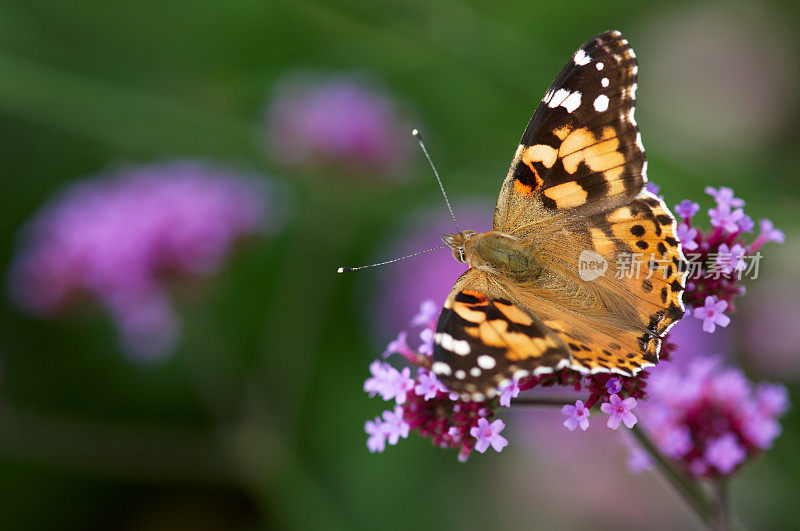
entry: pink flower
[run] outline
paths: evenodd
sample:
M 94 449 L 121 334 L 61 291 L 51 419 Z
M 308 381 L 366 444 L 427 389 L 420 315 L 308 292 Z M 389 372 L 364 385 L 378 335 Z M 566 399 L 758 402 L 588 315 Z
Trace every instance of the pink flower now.
M 404 421 L 403 414 L 403 408 L 397 405 L 393 411 L 387 410 L 382 413 L 384 421 L 382 428 L 385 431 L 387 439 L 390 445 L 396 445 L 400 438 L 408 438 L 410 428 L 409 424 Z
M 609 397 L 609 402 L 601 404 L 601 411 L 609 416 L 607 426 L 612 429 L 616 430 L 622 421 L 628 428 L 632 428 L 636 424 L 637 420 L 636 416 L 630 411 L 637 406 L 636 399 L 632 397 L 622 400 L 616 393 Z
M 744 200 L 734 197 L 734 191 L 728 187 L 720 187 L 718 190 L 710 186 L 705 186 L 705 192 L 714 198 L 718 206 L 723 207 L 743 207 L 745 204 Z
M 507 439 L 500 435 L 505 426 L 504 422 L 500 419 L 494 420 L 491 424 L 484 418 L 482 417 L 477 420 L 477 426 L 471 428 L 470 435 L 477 440 L 475 448 L 478 452 L 483 453 L 487 450 L 490 445 L 499 453 L 508 443 Z
M 10 270 L 10 286 L 17 301 L 30 312 L 40 316 L 50 316 L 67 307 L 79 296 L 87 296 L 103 305 L 111 315 L 127 350 L 140 359 L 164 357 L 170 353 L 178 339 L 180 325 L 169 296 L 169 278 L 211 275 L 223 266 L 237 241 L 249 235 L 261 233 L 280 224 L 282 215 L 273 208 L 269 217 L 270 196 L 266 180 L 241 176 L 232 171 L 201 162 L 185 160 L 149 166 L 127 168 L 100 178 L 75 184 L 43 207 L 25 229 L 23 244 Z
M 704 459 L 709 465 L 713 466 L 722 474 L 728 474 L 734 471 L 737 466 L 743 462 L 746 456 L 746 451 L 739 443 L 736 436 L 729 432 L 718 438 L 710 440 L 707 444 Z
M 324 171 L 329 173 L 333 170 L 351 177 L 372 174 L 398 178 L 403 177 L 413 143 L 408 139 L 411 127 L 407 125 L 394 98 L 386 91 L 367 80 L 351 74 L 321 75 L 310 73 L 295 73 L 285 77 L 277 83 L 274 96 L 268 107 L 266 121 L 268 149 L 273 158 L 287 167 L 303 170 Z
M 413 359 L 414 352 L 407 344 L 407 331 L 400 331 L 396 339 L 390 342 L 382 355 L 383 359 L 395 353 L 402 355 L 405 359 Z
M 365 423 L 365 431 L 369 436 L 366 443 L 368 448 L 371 453 L 384 452 L 387 434 L 383 427 L 379 417 L 377 417 L 373 420 L 367 420 Z
M 761 219 L 759 222 L 760 231 L 759 235 L 753 243 L 747 248 L 750 253 L 757 251 L 764 243 L 769 242 L 784 243 L 785 239 L 785 235 L 782 230 L 775 229 L 771 220 L 767 219 Z
M 562 407 L 561 412 L 568 417 L 563 424 L 569 431 L 574 431 L 579 426 L 584 431 L 588 429 L 590 412 L 584 405 L 584 401 L 577 400 L 574 406 L 567 404 Z
M 606 382 L 606 389 L 609 394 L 614 394 L 619 393 L 622 389 L 622 384 L 619 378 L 613 377 Z
M 515 398 L 520 394 L 520 390 L 517 379 L 513 379 L 510 383 L 501 390 L 501 394 L 499 400 L 500 405 L 506 407 L 511 407 L 511 398 Z
M 426 401 L 435 398 L 438 392 L 447 393 L 449 392 L 441 383 L 433 373 L 423 368 L 419 368 L 418 372 L 417 383 L 414 389 L 415 393 Z
M 737 243 L 731 247 L 724 243 L 719 246 L 716 258 L 716 262 L 724 273 L 728 274 L 743 270 L 747 267 L 744 258 L 745 254 L 745 250 L 742 245 Z
M 732 234 L 739 232 L 739 224 L 745 215 L 743 210 L 741 208 L 731 211 L 730 206 L 726 206 L 722 205 L 715 209 L 709 209 L 710 222 L 715 227 L 719 227 Z
M 441 306 L 432 300 L 428 299 L 421 303 L 419 311 L 412 319 L 410 325 L 411 327 L 423 325 L 430 327 L 435 326 L 435 320 L 440 312 Z
M 680 216 L 685 219 L 690 219 L 701 209 L 698 203 L 687 200 L 683 200 L 682 202 L 674 207 L 675 212 Z
M 694 317 L 703 321 L 703 330 L 709 333 L 713 333 L 716 326 L 726 327 L 730 322 L 730 318 L 723 313 L 728 306 L 727 301 L 717 301 L 716 296 L 706 296 L 704 307 L 695 308 L 693 313 Z
M 680 223 L 677 228 L 677 236 L 682 245 L 683 249 L 689 251 L 695 250 L 698 248 L 698 244 L 695 240 L 698 233 L 697 229 L 688 227 L 685 223 Z
M 640 416 L 646 429 L 662 453 L 680 462 L 689 473 L 696 476 L 717 476 L 731 473 L 746 459 L 770 447 L 782 429 L 776 419 L 789 404 L 784 387 L 773 384 L 754 386 L 745 377 L 741 370 L 721 366 L 718 358 L 697 358 L 690 363 L 684 372 L 672 366 L 654 371 L 650 379 L 650 397 L 642 406 Z M 764 408 L 763 399 L 771 405 Z
M 410 376 L 410 368 L 406 367 L 399 371 L 387 363 L 376 360 L 370 364 L 370 371 L 372 376 L 365 381 L 364 386 L 364 391 L 368 393 L 371 397 L 379 393 L 384 400 L 388 400 L 395 399 L 397 404 L 401 405 L 406 401 L 407 393 L 414 388 L 414 381 Z

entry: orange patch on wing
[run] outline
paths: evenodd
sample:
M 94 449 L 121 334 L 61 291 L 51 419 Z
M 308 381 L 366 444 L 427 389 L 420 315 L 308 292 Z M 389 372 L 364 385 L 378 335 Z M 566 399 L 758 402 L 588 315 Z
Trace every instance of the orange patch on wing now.
M 473 303 L 468 303 L 471 305 L 484 305 L 488 304 L 485 294 L 481 292 L 473 290 L 463 290 L 462 292 L 464 295 L 473 297 L 479 300 Z
M 518 180 L 514 180 L 514 186 L 515 190 L 520 194 L 524 196 L 528 196 L 533 195 L 534 189 L 530 186 L 525 184 Z
M 582 205 L 586 202 L 588 195 L 587 191 L 581 187 L 577 182 L 567 182 L 562 184 L 554 186 L 545 190 L 544 193 L 547 197 L 555 201 L 558 208 L 564 208 Z
M 572 129 L 569 125 L 565 125 L 559 128 L 558 128 L 553 131 L 553 134 L 561 140 L 563 141 L 569 134 L 572 130 Z
M 521 160 L 530 167 L 535 162 L 540 162 L 548 169 L 554 165 L 557 157 L 557 150 L 547 145 L 541 144 L 537 144 L 527 148 L 522 154 Z
M 601 172 L 617 168 L 626 162 L 624 156 L 619 150 L 619 140 L 613 127 L 604 127 L 600 139 L 596 139 L 594 135 L 586 128 L 576 130 L 569 134 L 562 143 L 559 149 L 559 154 L 562 158 L 562 162 L 566 171 L 572 175 L 576 172 L 579 164 L 584 160 L 592 172 Z M 612 178 L 616 177 L 612 174 Z
M 462 318 L 473 323 L 479 323 L 486 320 L 486 314 L 481 311 L 473 309 L 477 304 L 472 305 L 465 303 L 456 301 L 453 306 L 453 311 Z
M 533 321 L 526 313 L 516 306 L 512 305 L 507 305 L 502 303 L 496 302 L 495 305 L 511 322 L 526 326 L 532 325 Z

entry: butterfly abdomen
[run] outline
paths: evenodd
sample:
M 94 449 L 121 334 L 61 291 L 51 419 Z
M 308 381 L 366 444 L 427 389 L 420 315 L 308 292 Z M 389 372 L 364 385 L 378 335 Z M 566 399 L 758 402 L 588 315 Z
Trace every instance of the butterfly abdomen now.
M 541 274 L 542 268 L 534 259 L 526 244 L 514 237 L 498 231 L 492 231 L 484 233 L 477 234 L 468 240 L 466 248 L 467 263 L 473 268 L 496 274 L 515 281 L 524 282 L 535 280 Z

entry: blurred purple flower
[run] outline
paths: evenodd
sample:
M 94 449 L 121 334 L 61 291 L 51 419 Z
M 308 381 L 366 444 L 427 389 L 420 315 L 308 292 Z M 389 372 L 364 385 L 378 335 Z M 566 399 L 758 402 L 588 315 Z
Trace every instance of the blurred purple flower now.
M 415 385 L 414 392 L 425 400 L 427 401 L 436 397 L 438 392 L 449 393 L 449 392 L 438 379 L 435 374 L 422 368 L 420 368 L 418 372 L 417 384 Z
M 377 417 L 373 420 L 367 420 L 365 423 L 365 431 L 369 436 L 366 443 L 369 451 L 373 453 L 377 452 L 379 453 L 384 451 L 387 434 L 383 428 L 382 424 L 379 417 Z
M 745 204 L 744 200 L 734 197 L 734 192 L 731 188 L 723 186 L 718 190 L 710 186 L 705 186 L 705 193 L 713 197 L 719 208 L 732 208 L 743 207 Z
M 571 431 L 574 431 L 579 425 L 582 431 L 588 430 L 590 411 L 584 405 L 583 400 L 577 400 L 574 406 L 567 404 L 562 407 L 561 412 L 568 417 L 563 423 L 564 426 Z
M 680 216 L 685 219 L 689 219 L 693 217 L 700 209 L 699 204 L 688 199 L 682 201 L 677 205 L 675 205 L 675 212 Z
M 746 451 L 738 442 L 737 437 L 731 433 L 727 433 L 718 438 L 709 440 L 707 443 L 704 458 L 709 465 L 714 466 L 721 474 L 730 474 L 746 457 Z
M 411 128 L 402 118 L 397 104 L 393 97 L 373 83 L 352 74 L 323 75 L 310 73 L 292 73 L 278 81 L 266 113 L 268 150 L 273 157 L 285 166 L 292 168 L 343 172 L 360 176 L 371 174 L 400 178 L 406 176 L 404 170 L 413 143 L 410 137 Z
M 759 221 L 760 233 L 754 242 L 747 248 L 750 253 L 757 251 L 764 243 L 771 241 L 778 243 L 784 243 L 785 237 L 783 231 L 774 228 L 773 222 L 768 219 L 763 219 Z
M 725 205 L 719 206 L 715 209 L 709 209 L 708 213 L 710 217 L 710 222 L 712 226 L 723 229 L 729 233 L 735 233 L 739 231 L 739 224 L 745 215 L 743 210 L 740 207 L 732 211 L 730 206 Z
M 664 197 L 662 195 L 658 195 L 660 190 L 660 187 L 654 183 L 650 182 L 649 181 L 646 185 L 646 190 L 654 195 L 663 201 Z
M 43 207 L 28 224 L 22 234 L 21 248 L 12 265 L 8 279 L 12 294 L 23 307 L 35 315 L 47 316 L 65 308 L 76 296 L 85 295 L 99 300 L 110 312 L 128 350 L 139 358 L 158 358 L 170 353 L 178 337 L 179 321 L 170 304 L 166 279 L 171 276 L 198 276 L 211 274 L 222 266 L 236 241 L 247 235 L 276 228 L 282 216 L 273 212 L 267 217 L 270 195 L 265 181 L 238 176 L 228 170 L 193 161 L 176 161 L 159 165 L 128 168 L 106 176 L 73 185 Z
M 396 445 L 400 438 L 408 438 L 410 428 L 409 424 L 404 421 L 403 416 L 403 408 L 397 405 L 393 411 L 387 410 L 382 413 L 384 421 L 383 428 L 387 436 L 387 439 L 390 445 Z
M 693 313 L 694 317 L 703 321 L 703 330 L 709 333 L 713 333 L 716 326 L 725 327 L 730 323 L 730 318 L 723 313 L 728 308 L 728 304 L 725 300 L 718 301 L 716 296 L 712 296 L 706 297 L 704 306 L 695 308 Z
M 697 476 L 730 474 L 747 458 L 769 447 L 780 432 L 777 417 L 789 407 L 784 387 L 772 384 L 764 384 L 754 387 L 739 369 L 721 367 L 719 357 L 695 358 L 683 371 L 671 365 L 650 374 L 649 398 L 642 406 L 640 414 L 644 427 L 661 451 L 670 458 L 680 461 L 687 471 Z M 763 408 L 764 402 L 772 405 Z
M 394 399 L 398 405 L 404 404 L 407 398 L 407 393 L 414 388 L 415 383 L 411 376 L 409 367 L 404 367 L 400 372 L 388 363 L 375 360 L 371 363 L 369 368 L 372 376 L 365 381 L 364 386 L 364 391 L 368 393 L 371 397 L 378 393 L 386 401 Z
M 753 231 L 755 224 L 752 219 L 749 215 L 744 215 L 738 222 L 739 231 L 748 233 Z
M 726 274 L 730 274 L 735 272 L 744 270 L 746 267 L 745 257 L 746 251 L 742 245 L 737 243 L 730 247 L 724 243 L 719 246 L 716 258 L 716 264 L 720 266 L 721 271 Z
M 677 235 L 683 249 L 689 251 L 695 250 L 699 247 L 696 239 L 698 233 L 697 229 L 689 227 L 684 223 L 680 223 L 677 228 Z
M 500 433 L 505 427 L 504 421 L 498 419 L 494 420 L 491 424 L 484 418 L 482 417 L 477 420 L 477 426 L 471 428 L 470 435 L 478 441 L 475 444 L 475 450 L 483 454 L 490 445 L 499 453 L 509 442 Z

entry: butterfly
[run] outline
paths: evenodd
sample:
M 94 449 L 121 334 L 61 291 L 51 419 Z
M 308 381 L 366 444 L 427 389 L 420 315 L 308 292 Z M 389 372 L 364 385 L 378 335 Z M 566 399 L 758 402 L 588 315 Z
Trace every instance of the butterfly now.
M 576 51 L 542 98 L 528 124 L 504 180 L 494 214 L 492 231 L 481 233 L 466 231 L 441 236 L 457 260 L 469 264 L 469 269 L 459 277 L 446 300 L 436 326 L 431 369 L 448 389 L 476 402 L 496 396 L 503 387 L 520 378 L 568 369 L 587 374 L 608 372 L 629 376 L 657 363 L 662 338 L 684 313 L 682 294 L 685 287 L 686 264 L 676 232 L 676 219 L 662 200 L 646 189 L 647 160 L 635 116 L 638 65 L 634 52 L 619 31 L 597 34 Z

